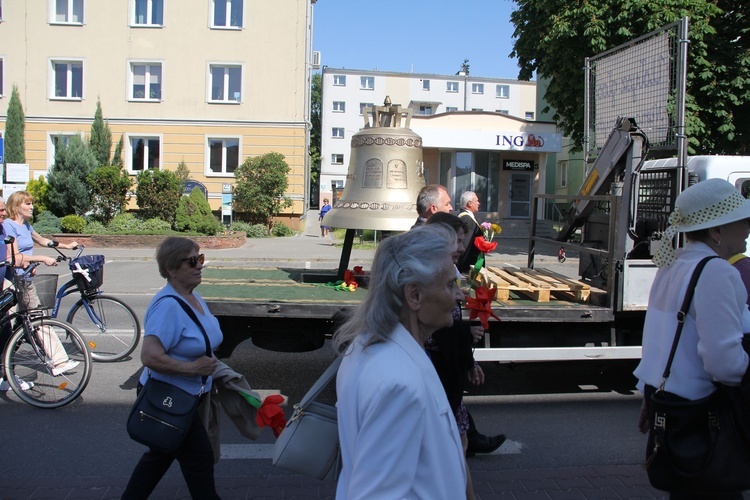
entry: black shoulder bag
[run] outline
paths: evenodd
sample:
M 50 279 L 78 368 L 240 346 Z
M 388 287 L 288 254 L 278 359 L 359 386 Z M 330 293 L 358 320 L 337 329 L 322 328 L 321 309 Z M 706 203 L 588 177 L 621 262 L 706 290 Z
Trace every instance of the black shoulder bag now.
M 729 406 L 727 392 L 739 389 L 716 383 L 718 389 L 708 397 L 693 401 L 665 391 L 664 387 L 667 380 L 698 279 L 708 260 L 718 257 L 707 257 L 699 262 L 691 278 L 681 309 L 678 313 L 678 324 L 660 388 L 651 395 L 649 416 L 651 425 L 648 441 L 646 467 L 650 483 L 658 489 L 675 493 L 716 494 L 735 492 L 750 488 L 750 460 L 739 436 L 736 418 Z
M 152 378 L 149 371 L 149 376 L 145 384 L 142 388 L 130 412 L 127 422 L 127 430 L 130 438 L 155 450 L 170 453 L 175 452 L 181 445 L 197 411 L 207 378 L 207 376 L 202 376 L 202 387 L 199 395 L 193 395 L 167 382 Z M 190 306 L 174 295 L 166 295 L 175 299 L 201 330 L 205 341 L 207 358 L 212 355 L 209 339 L 205 330 Z

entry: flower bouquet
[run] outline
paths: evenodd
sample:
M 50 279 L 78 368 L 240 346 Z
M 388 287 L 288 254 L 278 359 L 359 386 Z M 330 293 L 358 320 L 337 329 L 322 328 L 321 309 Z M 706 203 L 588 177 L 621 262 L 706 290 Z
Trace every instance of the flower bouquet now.
M 497 224 L 486 222 L 480 224 L 483 234 L 475 238 L 473 243 L 480 252 L 474 265 L 469 277 L 473 287 L 481 271 L 485 264 L 486 254 L 496 249 L 498 243 L 493 241 L 496 234 L 500 234 L 502 232 L 502 228 Z

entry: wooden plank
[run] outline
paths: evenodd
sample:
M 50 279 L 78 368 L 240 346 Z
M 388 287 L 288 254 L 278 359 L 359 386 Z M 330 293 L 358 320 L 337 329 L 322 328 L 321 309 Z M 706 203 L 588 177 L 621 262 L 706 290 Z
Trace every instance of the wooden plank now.
M 544 268 L 537 268 L 536 271 L 543 273 L 560 281 L 567 284 L 572 290 L 578 289 L 585 290 L 589 290 L 591 287 L 587 284 L 573 279 L 565 276 L 554 271 Z

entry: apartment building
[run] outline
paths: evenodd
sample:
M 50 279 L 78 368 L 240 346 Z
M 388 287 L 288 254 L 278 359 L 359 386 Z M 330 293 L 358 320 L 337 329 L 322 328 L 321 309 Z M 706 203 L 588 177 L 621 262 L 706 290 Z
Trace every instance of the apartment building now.
M 55 148 L 75 133 L 88 137 L 98 98 L 113 135 L 113 146 L 123 136 L 125 168 L 133 177 L 147 169 L 174 169 L 183 161 L 189 168 L 192 185 L 203 186 L 213 210 L 222 210 L 222 194 L 232 190 L 235 169 L 249 157 L 272 152 L 282 153 L 291 169 L 287 194 L 295 203 L 283 214 L 294 227 L 307 204 L 309 115 L 312 15 L 314 0 L 125 0 L 46 0 L 24 1 L 0 0 L 0 122 L 4 122 L 13 84 L 19 88 L 26 118 L 25 141 L 30 177 L 42 176 L 54 162 Z
M 364 110 L 374 105 L 382 105 L 387 96 L 391 102 L 412 109 L 411 129 L 422 137 L 426 183 L 439 183 L 447 187 L 457 208 L 460 195 L 467 190 L 475 190 L 480 200 L 483 214 L 495 219 L 514 218 L 529 218 L 532 193 L 544 191 L 544 167 L 547 153 L 559 152 L 561 138 L 553 122 L 536 120 L 536 82 L 477 77 L 464 74 L 442 75 L 369 71 L 324 67 L 322 73 L 322 129 L 320 198 L 330 197 L 345 184 L 349 165 L 351 136 L 365 125 Z

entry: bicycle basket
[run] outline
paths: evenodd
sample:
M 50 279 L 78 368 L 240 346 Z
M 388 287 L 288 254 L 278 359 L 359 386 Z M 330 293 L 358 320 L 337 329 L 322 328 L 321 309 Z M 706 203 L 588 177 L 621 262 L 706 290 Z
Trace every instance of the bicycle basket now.
M 103 275 L 105 260 L 104 255 L 87 255 L 76 258 L 70 261 L 69 267 L 77 286 L 84 291 L 96 290 L 103 284 Z
M 42 275 L 36 275 L 33 279 L 33 284 L 36 290 L 41 306 L 46 309 L 50 309 L 54 307 L 56 292 L 57 292 L 58 276 L 59 275 L 46 274 Z

